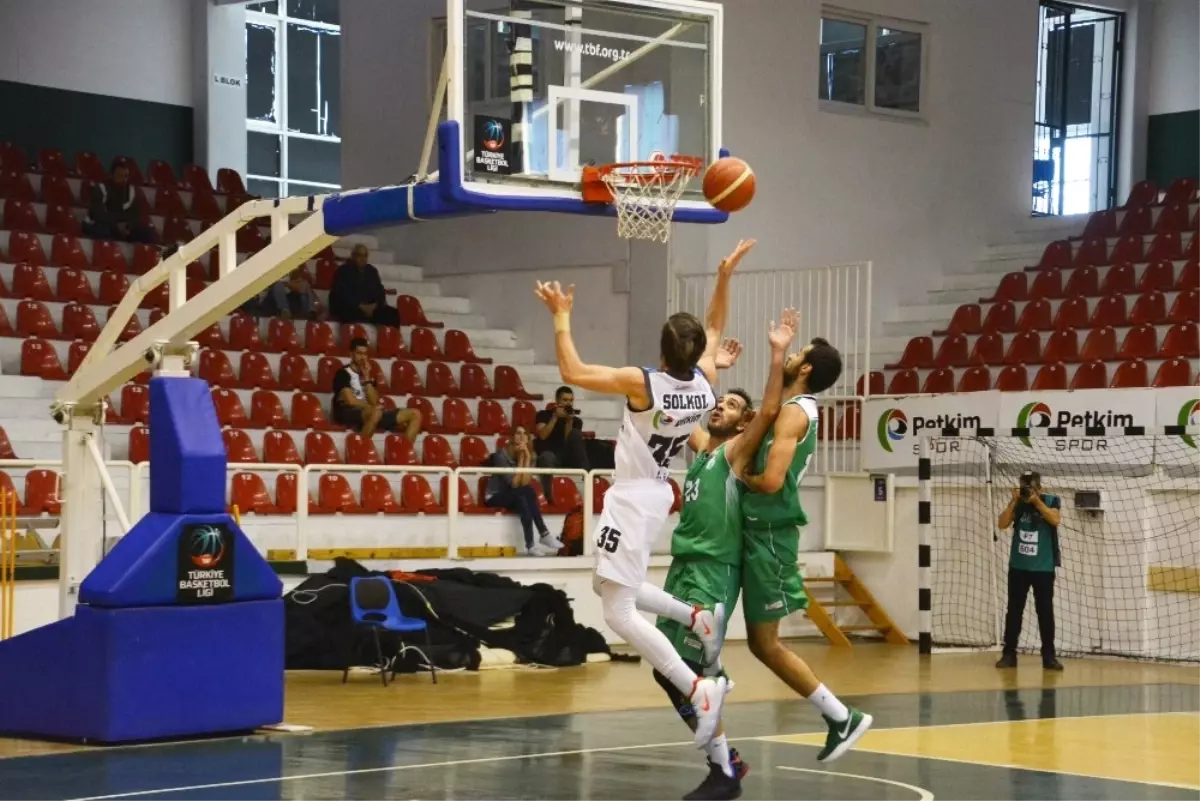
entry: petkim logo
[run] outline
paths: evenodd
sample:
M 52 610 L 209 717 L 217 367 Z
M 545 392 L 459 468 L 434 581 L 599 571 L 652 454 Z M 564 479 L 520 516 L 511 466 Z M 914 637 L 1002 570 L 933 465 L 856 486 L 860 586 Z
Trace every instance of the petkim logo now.
M 900 409 L 887 409 L 881 414 L 877 426 L 877 433 L 880 445 L 888 453 L 893 452 L 892 442 L 898 442 L 902 440 L 908 431 L 908 418 Z
M 1041 428 L 1049 428 L 1052 417 L 1052 411 L 1048 405 L 1040 401 L 1034 401 L 1024 406 L 1019 413 L 1016 422 L 1016 427 L 1024 429 Z M 1032 447 L 1029 437 L 1021 437 L 1020 441 L 1027 447 Z
M 1177 425 L 1185 427 L 1200 425 L 1200 401 L 1187 400 L 1180 409 L 1177 420 Z M 1185 434 L 1180 438 L 1188 445 L 1193 448 L 1197 448 L 1195 437 Z
M 1025 405 L 1017 415 L 1016 427 L 1026 429 L 1049 428 L 1083 428 L 1120 429 L 1133 427 L 1135 423 L 1134 416 L 1130 413 L 1114 411 L 1110 408 L 1104 408 L 1065 410 L 1053 410 L 1043 401 L 1035 401 Z M 1020 441 L 1027 447 L 1032 447 L 1030 439 L 1022 436 Z

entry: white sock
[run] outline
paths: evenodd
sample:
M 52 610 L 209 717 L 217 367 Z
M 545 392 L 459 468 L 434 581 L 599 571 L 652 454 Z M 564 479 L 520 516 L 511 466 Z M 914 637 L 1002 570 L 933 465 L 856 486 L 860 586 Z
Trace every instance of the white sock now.
M 835 721 L 840 722 L 846 720 L 849 716 L 849 709 L 821 683 L 807 699 L 825 716 Z
M 732 766 L 731 755 L 726 736 L 723 734 L 717 736 L 712 739 L 707 747 L 708 758 L 715 764 L 721 767 L 725 775 L 732 778 L 735 774 Z
M 601 581 L 598 588 L 606 624 L 674 685 L 686 697 L 691 698 L 697 677 L 678 654 L 667 637 L 638 613 L 636 606 L 638 592 L 635 588 L 623 586 L 610 581 Z
M 658 616 L 665 617 L 691 628 L 695 607 L 674 597 L 658 587 L 647 582 L 643 582 L 637 589 L 636 604 L 638 609 Z

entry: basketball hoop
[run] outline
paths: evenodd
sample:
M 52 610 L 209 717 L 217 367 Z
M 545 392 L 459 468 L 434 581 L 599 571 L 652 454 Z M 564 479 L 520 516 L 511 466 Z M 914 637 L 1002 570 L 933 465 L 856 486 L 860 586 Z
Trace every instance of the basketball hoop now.
M 618 221 L 618 235 L 623 238 L 668 242 L 670 234 L 670 225 L 676 205 L 688 183 L 701 169 L 704 160 L 693 157 L 674 155 L 670 159 L 660 158 L 650 161 L 619 163 L 600 166 L 584 166 L 582 177 L 582 189 L 583 201 L 591 203 L 612 203 L 616 209 Z

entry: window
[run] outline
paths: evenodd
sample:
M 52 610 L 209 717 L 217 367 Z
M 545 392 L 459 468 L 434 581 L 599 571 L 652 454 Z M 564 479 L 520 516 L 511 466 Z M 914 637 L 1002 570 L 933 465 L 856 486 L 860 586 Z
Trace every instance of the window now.
M 926 27 L 922 24 L 860 15 L 855 13 L 826 9 L 822 14 L 820 30 L 820 55 L 818 97 L 828 109 L 858 108 L 865 112 L 898 116 L 919 117 L 922 112 Z
M 251 193 L 268 197 L 322 193 L 340 189 L 340 33 L 339 0 L 276 0 L 248 4 L 246 18 L 247 96 L 247 188 Z

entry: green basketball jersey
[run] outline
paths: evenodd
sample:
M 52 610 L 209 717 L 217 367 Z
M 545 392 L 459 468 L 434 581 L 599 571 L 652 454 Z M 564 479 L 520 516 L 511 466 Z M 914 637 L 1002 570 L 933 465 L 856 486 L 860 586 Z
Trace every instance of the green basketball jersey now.
M 711 560 L 728 565 L 740 565 L 742 548 L 740 503 L 743 487 L 730 468 L 723 442 L 713 453 L 699 451 L 688 470 L 683 487 L 683 500 L 679 522 L 673 532 L 671 552 L 674 557 Z
M 809 421 L 807 432 L 798 444 L 781 488 L 773 494 L 745 492 L 742 498 L 742 511 L 745 527 L 756 529 L 807 525 L 808 518 L 800 503 L 799 486 L 812 458 L 817 442 L 818 418 L 818 408 L 813 396 L 801 395 L 788 399 L 783 405 L 793 404 L 798 406 L 807 414 Z M 769 451 L 774 439 L 774 424 L 765 437 L 754 459 L 753 473 L 761 473 L 765 470 Z

